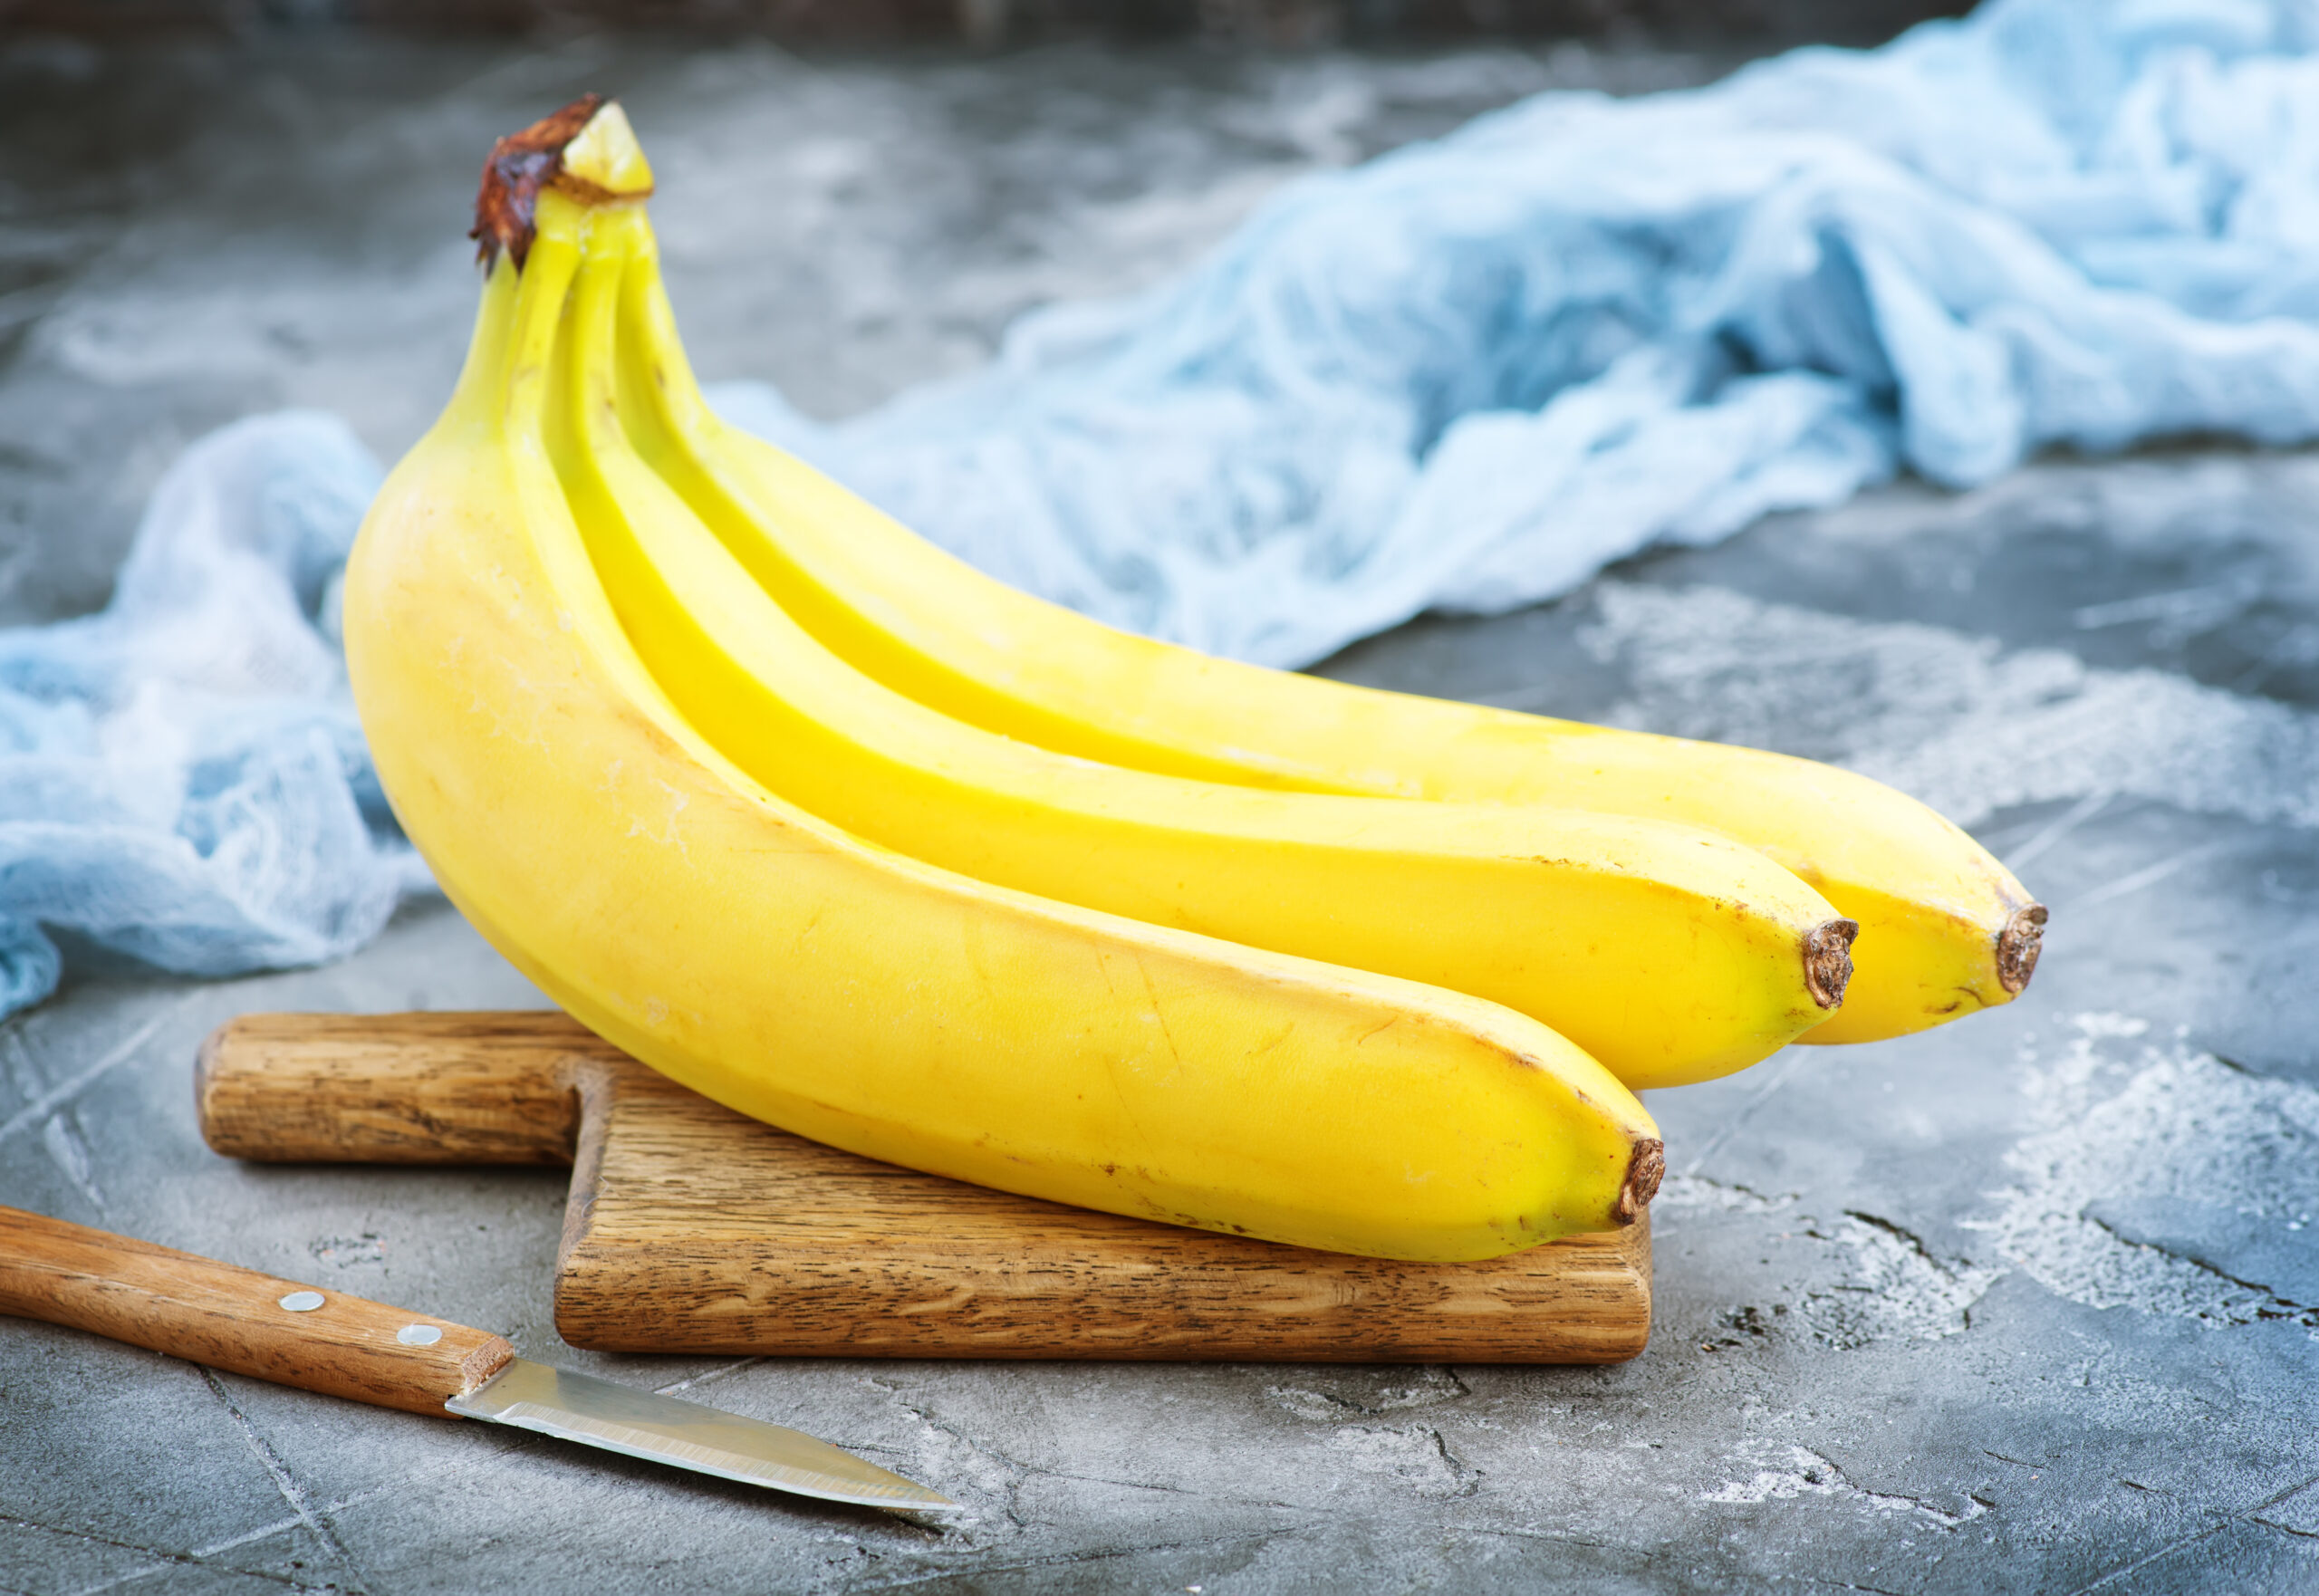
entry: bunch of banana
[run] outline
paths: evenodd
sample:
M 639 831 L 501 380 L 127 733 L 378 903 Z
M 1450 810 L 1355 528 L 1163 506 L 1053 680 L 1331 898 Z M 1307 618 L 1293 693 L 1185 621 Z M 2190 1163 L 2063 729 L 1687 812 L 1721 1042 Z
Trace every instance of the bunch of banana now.
M 2019 990 L 2042 914 L 1963 834 L 1885 788 L 1801 762 L 1468 710 L 1222 664 L 1115 633 L 987 582 L 790 459 L 720 427 L 700 401 L 677 342 L 643 207 L 650 174 L 619 110 L 588 99 L 499 144 L 486 170 L 478 227 L 491 266 L 467 365 L 444 417 L 392 475 L 360 538 L 345 582 L 349 670 L 388 794 L 448 894 L 499 948 L 582 1021 L 669 1074 L 741 1110 L 851 1150 L 1042 1197 L 1337 1250 L 1417 1259 L 1477 1258 L 1631 1220 L 1658 1183 L 1660 1143 L 1631 1091 L 1727 1073 L 1843 1018 L 1855 904 L 1899 951 L 1866 1034 L 1917 1027 Z

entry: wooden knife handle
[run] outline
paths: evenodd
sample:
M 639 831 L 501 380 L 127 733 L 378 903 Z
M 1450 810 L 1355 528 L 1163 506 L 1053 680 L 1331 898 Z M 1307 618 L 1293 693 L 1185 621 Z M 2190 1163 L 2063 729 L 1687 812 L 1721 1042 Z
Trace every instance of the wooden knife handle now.
M 509 1343 L 495 1334 L 16 1209 L 0 1207 L 0 1312 L 56 1323 L 272 1382 L 377 1405 L 440 1415 L 447 1399 L 473 1391 L 515 1356 Z
M 202 1045 L 196 1074 L 197 1108 L 203 1135 L 216 1152 L 249 1160 L 458 1164 L 569 1164 L 579 1126 L 578 1069 L 626 1056 L 558 1011 L 358 1015 L 280 1014 L 246 1015 L 221 1026 Z

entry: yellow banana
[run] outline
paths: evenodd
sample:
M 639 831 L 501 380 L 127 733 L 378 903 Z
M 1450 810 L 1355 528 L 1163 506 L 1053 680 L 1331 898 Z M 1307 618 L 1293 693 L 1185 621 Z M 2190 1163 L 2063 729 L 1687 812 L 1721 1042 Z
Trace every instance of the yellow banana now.
M 864 678 L 800 630 L 628 445 L 615 417 L 613 339 L 619 285 L 644 221 L 640 210 L 621 207 L 592 219 L 548 402 L 548 445 L 592 557 L 633 645 L 675 707 L 712 745 L 776 794 L 846 831 L 970 877 L 1150 922 L 1440 985 L 1499 1002 L 1546 1023 L 1635 1089 L 1686 1084 L 1751 1065 L 1829 1015 L 1842 999 L 1852 927 L 1801 881 L 1757 852 L 1692 826 L 1583 812 L 1278 793 L 1139 772 L 1057 755 L 957 722 Z
M 616 144 L 583 105 L 502 143 L 486 175 L 484 234 L 499 242 L 466 369 L 444 416 L 395 470 L 367 518 L 345 575 L 349 673 L 382 781 L 399 817 L 455 902 L 525 973 L 587 1024 L 668 1074 L 742 1111 L 855 1152 L 1037 1197 L 1310 1246 L 1425 1261 L 1477 1258 L 1629 1222 L 1655 1188 L 1661 1160 L 1650 1117 L 1605 1069 L 1536 1022 L 1477 998 L 1080 909 L 969 880 L 859 841 L 772 795 L 719 754 L 669 703 L 626 641 L 557 482 L 541 425 L 556 335 L 588 209 L 557 185 L 611 202 L 650 182 L 640 162 L 560 173 L 553 156 L 579 133 Z
M 1858 967 L 1841 1012 L 1799 1040 L 1853 1043 L 1909 1033 L 2011 1000 L 2033 972 L 2045 915 L 2006 870 L 1960 830 L 1915 800 L 1852 772 L 1766 752 L 1635 733 L 1370 689 L 1223 660 L 1116 631 L 983 576 L 799 461 L 718 421 L 701 399 L 678 337 L 648 233 L 622 292 L 620 417 L 635 447 L 781 606 L 822 644 L 877 681 L 949 716 L 1035 746 L 1123 767 L 1259 789 L 1516 805 L 1542 804 L 1686 822 L 1756 849 L 1810 885 L 1862 928 Z

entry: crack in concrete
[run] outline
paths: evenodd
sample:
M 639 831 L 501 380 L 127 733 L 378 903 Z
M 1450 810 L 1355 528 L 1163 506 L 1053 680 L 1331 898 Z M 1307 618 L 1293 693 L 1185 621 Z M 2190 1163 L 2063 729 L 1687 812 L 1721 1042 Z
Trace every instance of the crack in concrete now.
M 109 1208 L 101 1187 L 96 1184 L 93 1156 L 76 1112 L 68 1110 L 52 1115 L 43 1122 L 41 1141 L 52 1162 L 100 1218 L 109 1218 Z
M 1891 1220 L 1865 1211 L 1845 1210 L 1840 1226 L 1805 1231 L 1811 1237 L 1843 1246 L 1852 1254 L 1859 1283 L 1806 1293 L 1804 1310 L 1821 1339 L 1841 1350 L 1893 1338 L 1941 1339 L 1970 1329 L 1970 1310 L 2006 1271 L 1960 1259 L 1947 1262 L 1936 1256 L 1917 1234 Z
M 40 1122 L 136 1053 L 168 1021 L 191 1003 L 199 994 L 189 993 L 165 1006 L 87 1068 L 46 1090 L 0 1125 L 0 1143 L 5 1143 L 27 1128 Z
M 1623 1547 L 1615 1542 L 1522 1527 L 1456 1524 L 1445 1526 L 1453 1533 L 1481 1537 L 1514 1539 L 1597 1550 L 1636 1550 L 1645 1562 L 1659 1560 L 1656 1553 L 1638 1548 Z
M 1468 1464 L 1451 1450 L 1439 1428 L 1429 1428 L 1443 1464 L 1463 1483 L 1452 1495 L 1458 1496 L 1470 1496 L 1477 1494 L 1486 1475 L 1478 1466 Z
M 0 1514 L 0 1525 L 28 1530 L 91 1545 L 122 1551 L 157 1560 L 156 1565 L 80 1589 L 73 1596 L 93 1596 L 182 1567 L 212 1566 L 207 1560 L 221 1552 L 248 1544 L 300 1524 L 293 1517 L 187 1553 L 14 1515 Z M 236 1570 L 260 1578 L 273 1580 L 292 1589 L 303 1589 L 293 1580 L 260 1571 Z
M 1293 1514 L 1323 1515 L 1295 1528 L 1342 1521 L 1323 1505 L 1276 1500 L 1252 1501 L 1161 1482 L 1125 1480 L 1050 1467 L 1015 1458 L 965 1433 L 908 1399 L 898 1385 L 872 1377 L 866 1383 L 885 1392 L 894 1404 L 920 1425 L 1001 1466 L 1008 1476 L 998 1488 L 1004 1495 L 1003 1513 L 1012 1535 L 1029 1534 L 1035 1527 L 1023 1510 L 1019 1496 L 1023 1485 L 1031 1478 L 1103 1485 L 1113 1488 L 1182 1496 L 1198 1502 L 1227 1501 Z M 1450 1454 L 1438 1432 L 1428 1430 L 1449 1469 L 1470 1474 L 1476 1485 L 1481 1474 Z M 1044 1565 L 1040 1559 L 1026 1562 L 974 1566 L 976 1574 Z M 955 1526 L 967 1533 L 965 1544 L 955 1548 L 960 1552 L 977 1550 L 970 1524 Z M 944 1574 L 912 1575 L 903 1584 Z M 952 1550 L 939 1545 L 924 1548 L 931 1553 Z M 1454 1495 L 1472 1495 L 1472 1485 Z M 902 1452 L 900 1447 L 879 1447 L 887 1452 Z M 1467 1392 L 1462 1381 L 1457 1382 L 1461 1393 Z M 948 1490 L 952 1482 L 945 1481 L 940 1487 Z M 1129 1552 L 1156 1548 L 1125 1548 Z
M 2144 889 L 2194 865 L 2247 845 L 2242 841 L 2221 841 L 2189 848 L 2151 865 L 2071 898 L 2058 900 L 2058 907 L 2063 913 L 2076 913 Z
M 343 1592 L 347 1588 L 333 1582 L 316 1585 L 271 1570 L 234 1567 L 211 1562 L 207 1557 L 192 1554 L 154 1553 L 168 1560 L 153 1566 L 77 1592 L 74 1596 L 97 1596 L 186 1568 L 224 1569 L 238 1577 L 257 1579 L 278 1586 L 288 1591 L 327 1596 L 332 1592 Z
M 293 1515 L 255 1530 L 183 1553 L 166 1553 L 157 1549 L 147 1549 L 149 1553 L 165 1561 L 82 1590 L 74 1596 L 97 1596 L 164 1574 L 179 1566 L 214 1566 L 209 1561 L 219 1554 L 303 1526 L 303 1521 Z M 291 1589 L 315 1589 L 301 1585 L 283 1576 L 259 1572 L 252 1576 L 276 1580 Z
M 751 1356 L 716 1368 L 698 1375 L 653 1389 L 655 1394 L 672 1396 L 679 1392 L 719 1380 L 765 1360 L 763 1356 Z
M 1354 1389 L 1362 1377 L 1349 1374 L 1335 1377 L 1336 1389 L 1315 1389 L 1313 1386 L 1332 1383 L 1310 1371 L 1304 1376 L 1311 1384 L 1267 1386 L 1263 1392 L 1269 1400 L 1302 1421 L 1323 1423 L 1340 1422 L 1354 1417 L 1376 1418 L 1393 1411 L 1460 1401 L 1473 1395 L 1470 1388 L 1449 1366 L 1427 1364 L 1413 1370 L 1409 1384 L 1381 1387 L 1370 1394 Z
M 1687 1178 L 1696 1178 L 1710 1158 L 1730 1140 L 1777 1091 L 1781 1090 L 1800 1065 L 1804 1050 L 1791 1048 L 1768 1063 L 1757 1066 L 1758 1084 L 1753 1094 L 1703 1145 L 1680 1173 Z
M 1727 1480 L 1720 1487 L 1701 1494 L 1699 1500 L 1737 1505 L 1755 1505 L 1769 1500 L 1788 1500 L 1808 1495 L 1859 1501 L 1883 1512 L 1909 1512 L 1923 1515 L 1941 1529 L 1952 1530 L 1996 1510 L 1993 1502 L 1968 1494 L 1968 1507 L 1963 1513 L 1951 1513 L 1921 1499 L 1902 1494 L 1872 1492 L 1852 1482 L 1833 1461 L 1795 1444 L 1757 1441 L 1743 1445 L 1737 1456 L 1756 1468 L 1753 1479 L 1745 1482 Z
M 2110 805 L 2116 794 L 2109 790 L 2099 790 L 2078 800 L 2062 815 L 2004 856 L 2003 863 L 2017 875 L 2020 870 Z
M 1397 1428 L 1345 1426 L 1330 1436 L 1331 1445 L 1350 1454 L 1358 1467 L 1400 1480 L 1419 1495 L 1438 1499 L 1470 1498 L 1477 1493 L 1485 1473 L 1455 1455 L 1438 1428 L 1419 1425 Z
M 236 1404 L 217 1373 L 203 1366 L 197 1370 L 236 1425 L 250 1450 L 273 1479 L 275 1486 L 297 1517 L 338 1562 L 353 1573 L 352 1588 L 356 1592 L 367 1591 L 369 1582 L 358 1563 L 323 1516 L 314 1507 L 308 1494 L 245 1412 Z
M 1040 1477 L 1083 1483 L 1101 1484 L 1117 1488 L 1182 1495 L 1195 1501 L 1209 1502 L 1221 1501 L 1241 1505 L 1272 1508 L 1285 1512 L 1323 1514 L 1331 1523 L 1342 1518 L 1324 1505 L 1298 1503 L 1231 1495 L 1162 1483 L 1131 1481 L 1032 1466 L 1028 1471 Z
M 2235 1274 L 2190 1251 L 2161 1242 L 2131 1235 L 2096 1215 L 2087 1211 L 2081 1217 L 2124 1246 L 2149 1252 L 2202 1272 L 2229 1284 L 2267 1299 L 2267 1304 L 2252 1306 L 2250 1322 L 2260 1321 L 2295 1322 L 2307 1329 L 2319 1329 L 2319 1310 L 2280 1295 L 2272 1284 Z
M 2314 1476 L 2249 1506 L 2227 1514 L 2206 1528 L 2179 1536 L 2140 1558 L 2070 1591 L 2067 1596 L 2086 1596 L 2108 1587 L 2173 1553 L 2209 1539 L 2237 1524 L 2256 1523 L 2290 1534 L 2300 1534 L 2258 1515 L 2319 1482 L 2319 1476 Z
M 305 1526 L 306 1521 L 294 1515 L 182 1552 L 66 1528 L 37 1521 L 0 1515 L 0 1524 L 14 1524 L 94 1544 L 115 1548 L 154 1559 L 154 1564 L 76 1590 L 72 1596 L 99 1596 L 185 1568 L 224 1567 L 238 1576 L 264 1580 L 293 1591 L 327 1592 L 344 1589 L 334 1582 L 316 1585 L 274 1571 L 219 1564 L 212 1561 L 223 1553 Z M 328 1511 L 335 1511 L 349 1504 L 333 1502 Z
M 970 1457 L 993 1460 L 1001 1467 L 1001 1484 L 983 1488 L 1004 1498 L 999 1511 L 1014 1534 L 1028 1534 L 1033 1527 L 1021 1507 L 1020 1493 L 1024 1479 L 1040 1471 L 1008 1456 L 939 1419 L 905 1397 L 899 1384 L 871 1377 L 865 1383 L 886 1393 L 890 1400 L 926 1429 L 962 1447 Z M 970 1520 L 956 1527 L 972 1540 L 974 1526 Z M 948 1495 L 957 1495 L 949 1482 L 938 1486 Z
M 2083 1013 L 2068 1019 L 2076 1035 L 2049 1060 L 2028 1049 L 2024 1087 L 2033 1111 L 2032 1130 L 2006 1157 L 2023 1179 L 1995 1196 L 2002 1206 L 1992 1218 L 1960 1220 L 1964 1228 L 1990 1233 L 1999 1252 L 2051 1292 L 2092 1308 L 2127 1307 L 2225 1326 L 2283 1321 L 2319 1333 L 2319 1312 L 2263 1277 L 2274 1264 L 2299 1275 L 2292 1238 L 2319 1205 L 2309 1152 L 2319 1133 L 2319 1091 L 2292 1082 L 2250 1076 L 2213 1055 L 2180 1044 L 2148 1044 L 2149 1021 L 2124 1014 Z
M 1741 1183 L 1722 1181 L 1694 1174 L 1668 1176 L 1653 1201 L 1654 1214 L 1662 1209 L 1673 1212 L 1713 1210 L 1770 1213 L 1788 1207 L 1800 1201 L 1800 1193 L 1765 1194 Z
M 1843 1211 L 1846 1216 L 1873 1228 L 1883 1231 L 1929 1264 L 1939 1265 L 1923 1239 L 1917 1234 L 1896 1222 L 1862 1210 L 1847 1209 Z
M 878 1583 L 854 1587 L 863 1591 L 890 1591 L 968 1575 L 980 1580 L 996 1574 L 1096 1563 L 1155 1553 L 1188 1552 L 1247 1543 L 1260 1545 L 1285 1535 L 1300 1534 L 1338 1521 L 1323 1520 L 1275 1529 L 1189 1540 L 1148 1543 L 976 1565 L 970 1569 L 934 1570 Z
M 1117 1488 L 1182 1495 L 1197 1500 L 1215 1500 L 1215 1495 L 1166 1483 L 1121 1480 L 1053 1469 L 1034 1468 L 1029 1471 L 1040 1477 L 1083 1483 L 1100 1484 Z

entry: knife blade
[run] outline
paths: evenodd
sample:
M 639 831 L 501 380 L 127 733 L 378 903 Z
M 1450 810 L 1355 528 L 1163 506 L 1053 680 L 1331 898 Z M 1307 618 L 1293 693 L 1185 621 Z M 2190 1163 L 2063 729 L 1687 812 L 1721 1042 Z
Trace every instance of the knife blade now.
M 793 1429 L 518 1358 L 505 1339 L 483 1331 L 0 1205 L 0 1312 L 57 1323 L 271 1382 L 407 1410 L 505 1424 L 726 1478 L 836 1502 L 912 1511 L 957 1511 L 958 1504 L 830 1444 Z

